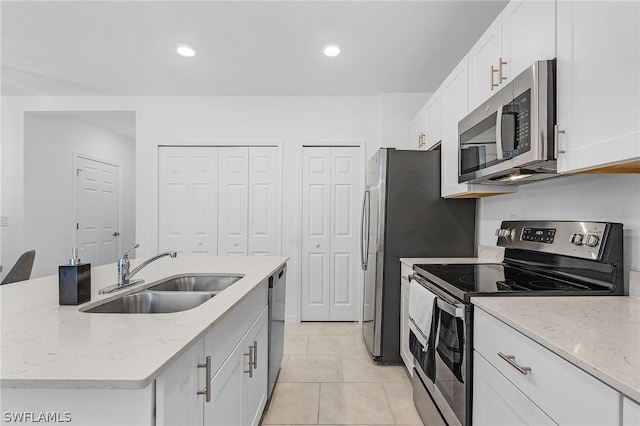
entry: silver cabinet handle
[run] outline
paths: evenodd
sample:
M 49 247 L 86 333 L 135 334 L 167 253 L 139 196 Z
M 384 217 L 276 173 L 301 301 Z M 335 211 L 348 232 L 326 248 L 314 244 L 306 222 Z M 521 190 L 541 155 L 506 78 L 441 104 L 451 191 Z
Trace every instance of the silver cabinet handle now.
M 258 368 L 257 361 L 257 340 L 254 340 L 253 349 L 253 368 L 256 369 Z
M 498 73 L 500 71 L 497 69 L 493 67 L 495 66 L 491 65 L 490 70 L 490 90 L 493 91 L 495 86 L 496 88 L 498 85 L 498 83 L 494 83 L 494 74 Z
M 418 148 L 421 148 L 425 146 L 426 142 L 425 143 L 426 134 L 424 133 L 420 133 L 418 141 Z
M 211 402 L 211 388 L 210 384 L 211 380 L 211 357 L 207 356 L 204 364 L 198 364 L 197 367 L 200 368 L 205 368 L 205 372 L 206 380 L 205 389 L 197 391 L 197 395 L 205 395 L 206 402 Z
M 498 355 L 503 359 L 510 365 L 513 367 L 522 374 L 527 375 L 530 371 L 531 373 L 531 368 L 529 367 L 525 367 L 518 365 L 515 361 L 515 356 L 513 355 L 506 355 L 498 351 Z
M 560 129 L 558 124 L 554 124 L 554 140 L 555 152 L 555 156 L 556 160 L 558 158 L 558 154 L 565 153 L 565 150 L 560 150 L 559 147 L 559 135 L 561 134 L 565 134 L 565 130 Z
M 507 64 L 507 62 L 502 60 L 504 59 L 501 56 L 499 59 L 499 63 L 498 74 L 499 76 L 498 83 L 501 83 L 502 81 L 507 79 L 507 78 L 504 74 L 503 70 L 503 66 Z
M 248 373 L 249 377 L 252 378 L 253 376 L 253 356 L 254 350 L 253 346 L 249 346 L 249 352 L 243 355 L 249 358 L 248 367 L 249 369 L 244 371 L 244 373 Z

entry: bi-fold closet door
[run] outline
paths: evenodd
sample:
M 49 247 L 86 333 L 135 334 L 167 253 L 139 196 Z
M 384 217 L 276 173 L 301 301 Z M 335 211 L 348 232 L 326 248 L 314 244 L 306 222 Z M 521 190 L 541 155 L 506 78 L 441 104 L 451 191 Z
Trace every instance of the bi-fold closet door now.
M 235 255 L 278 255 L 277 235 L 279 231 L 277 220 L 279 198 L 278 183 L 278 159 L 276 147 L 159 147 L 159 251 L 174 250 L 186 254 Z
M 301 321 L 355 321 L 359 319 L 359 208 L 361 177 L 358 147 L 303 147 L 302 186 L 302 266 L 301 301 Z

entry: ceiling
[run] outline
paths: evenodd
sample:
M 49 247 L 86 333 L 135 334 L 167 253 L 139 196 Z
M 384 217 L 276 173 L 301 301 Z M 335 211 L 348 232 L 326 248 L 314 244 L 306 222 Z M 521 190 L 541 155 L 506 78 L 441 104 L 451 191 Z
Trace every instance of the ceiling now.
M 70 96 L 93 95 L 122 96 L 171 95 L 198 96 L 217 95 L 246 96 L 263 95 L 375 95 L 386 92 L 431 92 L 437 87 L 504 7 L 508 1 L 448 1 L 71 1 L 1 1 L 2 69 L 2 95 L 63 95 Z M 197 51 L 196 57 L 186 58 L 176 55 L 175 48 L 182 43 L 190 45 Z M 335 58 L 324 57 L 322 50 L 326 44 L 338 44 L 343 52 Z

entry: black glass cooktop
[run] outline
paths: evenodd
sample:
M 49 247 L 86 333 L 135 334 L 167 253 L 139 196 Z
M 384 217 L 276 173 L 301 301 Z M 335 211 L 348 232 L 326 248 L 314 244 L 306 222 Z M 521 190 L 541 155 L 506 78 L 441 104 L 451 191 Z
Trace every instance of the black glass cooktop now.
M 585 282 L 573 281 L 547 276 L 505 264 L 420 264 L 413 267 L 423 277 L 434 282 L 457 297 L 467 300 L 470 296 L 491 293 L 525 294 L 536 295 L 544 293 L 559 294 L 576 294 L 603 290 L 603 287 Z

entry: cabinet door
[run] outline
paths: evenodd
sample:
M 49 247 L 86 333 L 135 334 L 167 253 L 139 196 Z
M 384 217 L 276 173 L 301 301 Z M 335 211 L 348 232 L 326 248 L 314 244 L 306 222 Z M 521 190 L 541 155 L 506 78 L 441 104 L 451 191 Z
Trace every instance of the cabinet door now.
M 485 425 L 489 426 L 534 425 L 556 425 L 552 420 L 520 391 L 495 369 L 480 355 L 474 351 L 473 390 L 473 424 L 479 426 Z
M 623 397 L 622 426 L 635 426 L 640 425 L 640 404 L 634 401 L 627 397 Z
M 159 224 L 158 247 L 159 251 L 173 250 L 186 254 L 217 254 L 217 185 L 218 147 L 159 147 Z
M 502 14 L 502 56 L 504 61 L 503 70 L 504 83 L 508 82 L 530 66 L 536 61 L 541 60 L 552 59 L 556 57 L 555 23 L 556 11 L 556 2 L 552 0 L 513 0 L 507 4 Z
M 248 369 L 248 357 L 245 355 L 246 349 L 243 345 L 239 343 L 209 383 L 211 394 L 211 401 L 204 403 L 204 426 L 219 426 L 242 425 L 243 415 L 243 376 Z
M 248 181 L 248 147 L 220 147 L 219 152 L 219 173 L 218 230 L 218 255 L 247 255 Z
M 428 149 L 440 142 L 442 138 L 442 105 L 441 90 L 437 90 L 428 101 L 426 105 L 426 143 L 425 147 Z
M 469 72 L 469 89 L 468 106 L 470 112 L 489 98 L 494 93 L 498 90 L 501 83 L 498 70 L 501 54 L 501 33 L 502 29 L 501 24 L 501 16 L 498 16 L 494 22 L 490 26 L 471 49 L 468 54 Z M 492 73 L 492 67 L 497 71 Z
M 248 182 L 249 189 L 248 200 L 248 255 L 253 256 L 260 255 L 273 256 L 278 254 L 277 242 L 278 222 L 277 218 L 278 210 L 278 173 L 279 165 L 277 147 L 249 147 Z
M 409 284 L 404 277 L 401 277 L 401 301 L 400 324 L 400 353 L 406 367 L 410 375 L 413 376 L 413 356 L 411 353 L 409 345 L 409 330 L 408 326 L 409 316 L 408 312 L 409 298 Z
M 411 138 L 410 149 L 417 149 L 422 150 L 427 149 L 426 139 L 427 129 L 427 122 L 425 106 L 419 111 L 414 118 L 411 123 Z
M 204 396 L 196 394 L 198 390 L 204 389 L 205 379 L 205 370 L 197 367 L 199 363 L 204 363 L 203 350 L 203 342 L 201 338 L 171 365 L 156 381 L 156 425 L 160 426 L 179 425 L 190 425 L 197 426 L 202 425 Z
M 267 396 L 268 366 L 268 308 L 265 309 L 249 331 L 243 342 L 244 347 L 248 353 L 252 356 L 252 373 L 250 377 L 246 372 L 243 376 L 243 418 L 242 425 L 258 426 L 266 403 Z M 248 351 L 251 346 L 253 351 Z
M 559 149 L 565 151 L 558 156 L 558 170 L 563 173 L 573 172 L 633 161 L 640 159 L 640 30 L 639 3 L 635 1 L 580 2 L 559 1 L 557 8 L 557 121 L 560 129 L 566 132 L 559 137 Z

